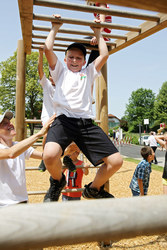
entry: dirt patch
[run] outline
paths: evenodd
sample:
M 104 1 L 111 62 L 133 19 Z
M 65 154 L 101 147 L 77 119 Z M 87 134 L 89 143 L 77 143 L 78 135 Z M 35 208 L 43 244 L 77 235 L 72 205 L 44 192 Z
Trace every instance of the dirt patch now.
M 148 236 L 138 237 L 130 239 L 124 239 L 117 242 L 113 242 L 112 248 L 106 248 L 111 250 L 118 249 L 143 249 L 141 250 L 147 249 L 154 250 L 163 249 L 167 249 L 167 233 L 166 235 L 162 235 Z M 131 192 L 129 188 L 129 184 L 133 174 L 136 164 L 131 162 L 124 161 L 122 168 L 111 178 L 109 184 L 110 188 L 110 192 L 117 198 L 126 197 L 131 197 Z M 49 189 L 49 174 L 47 171 L 43 173 L 36 171 L 26 171 L 27 183 L 27 187 L 28 191 L 45 190 Z M 153 170 L 151 174 L 150 185 L 148 195 L 162 195 L 162 173 L 157 171 Z M 73 249 L 78 250 L 93 249 L 98 250 L 100 248 L 97 242 L 92 242 L 94 243 L 90 243 L 75 245 L 66 246 L 43 248 L 50 250 L 69 250 Z M 83 185 L 88 183 L 93 180 L 96 173 L 96 169 L 90 169 L 89 176 L 84 176 L 83 181 Z M 30 203 L 42 203 L 44 195 L 32 195 L 28 197 Z M 41 161 L 35 160 L 26 161 L 26 166 L 38 166 Z

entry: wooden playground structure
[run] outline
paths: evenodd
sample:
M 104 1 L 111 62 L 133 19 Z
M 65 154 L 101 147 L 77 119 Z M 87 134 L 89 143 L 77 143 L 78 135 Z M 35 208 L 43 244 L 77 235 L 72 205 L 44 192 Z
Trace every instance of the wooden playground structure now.
M 0 249 L 25 249 L 46 247 L 52 245 L 60 246 L 74 242 L 78 243 L 114 239 L 130 238 L 140 235 L 150 235 L 167 232 L 167 221 L 166 217 L 167 203 L 167 196 L 153 196 L 151 197 L 142 197 L 135 198 L 135 204 L 133 198 L 97 200 L 81 202 L 79 207 L 77 202 L 61 203 L 20 205 L 3 209 L 0 216 L 3 231 L 0 235 Z M 154 2 L 150 0 L 141 1 L 135 0 L 107 0 L 98 2 L 106 2 L 109 4 L 136 8 L 135 12 L 130 11 L 114 10 L 113 6 L 109 9 L 105 9 L 97 7 L 87 6 L 83 0 L 81 5 L 72 1 L 68 2 L 51 0 L 18 0 L 23 39 L 18 41 L 17 60 L 16 104 L 16 122 L 17 138 L 18 142 L 24 138 L 25 131 L 25 69 L 26 55 L 31 53 L 32 49 L 39 49 L 40 44 L 43 44 L 51 27 L 50 25 L 51 21 L 56 20 L 50 15 L 45 15 L 46 8 L 53 8 L 53 13 L 58 13 L 58 9 L 65 9 L 69 11 L 78 11 L 90 13 L 96 12 L 131 19 L 132 23 L 134 19 L 143 20 L 142 24 L 138 26 L 129 25 L 101 23 L 96 25 L 100 27 L 107 27 L 113 29 L 110 35 L 104 35 L 112 39 L 107 44 L 110 48 L 109 52 L 110 56 L 115 53 L 167 27 L 167 0 L 161 0 Z M 70 27 L 68 28 L 61 28 L 55 40 L 54 50 L 64 52 L 67 46 L 72 42 L 76 42 L 88 43 L 88 39 L 82 38 L 94 34 L 88 30 L 78 28 L 78 26 L 91 26 L 94 21 L 62 17 L 61 21 Z M 107 134 L 108 130 L 108 104 L 107 81 L 107 63 L 102 70 L 102 75 L 96 82 L 96 119 L 100 121 L 100 125 Z M 44 14 L 34 13 L 34 6 L 44 6 L 43 10 Z M 138 9 L 160 12 L 155 14 L 145 14 L 138 11 Z M 36 24 L 36 21 L 41 22 L 48 22 L 48 26 Z M 116 33 L 117 30 L 126 31 L 125 35 L 120 35 Z M 75 25 L 76 29 L 71 29 L 71 25 Z M 91 50 L 87 45 L 87 51 Z M 67 221 L 64 226 L 63 220 Z M 65 37 L 60 35 L 65 33 Z M 40 229 L 41 234 L 38 233 Z
M 132 1 L 128 0 L 123 0 L 113 1 L 111 0 L 98 2 L 106 2 L 110 4 L 132 7 L 161 12 L 154 14 L 147 14 L 139 12 L 138 9 L 134 12 L 130 11 L 115 10 L 114 6 L 109 9 L 90 6 L 86 6 L 85 1 L 77 1 L 83 4 L 69 2 L 50 0 L 31 0 L 27 1 L 23 0 L 18 0 L 23 40 L 18 41 L 17 71 L 16 94 L 16 118 L 17 140 L 21 141 L 24 137 L 25 121 L 25 86 L 26 82 L 25 75 L 25 65 L 26 55 L 31 53 L 32 49 L 39 49 L 40 44 L 43 44 L 51 27 L 51 22 L 56 19 L 51 15 L 46 15 L 45 12 L 49 7 L 53 9 L 52 13 L 59 13 L 59 9 L 67 10 L 72 13 L 76 11 L 79 12 L 111 14 L 109 15 L 132 20 L 132 25 L 126 25 L 110 23 L 105 23 L 95 24 L 99 27 L 107 27 L 113 30 L 111 33 L 104 36 L 112 39 L 107 44 L 110 48 L 109 53 L 111 57 L 113 53 L 115 53 L 167 27 L 167 0 L 162 0 L 154 2 L 150 0 L 137 2 L 137 0 Z M 76 42 L 89 43 L 89 40 L 82 37 L 94 35 L 89 28 L 94 22 L 85 18 L 84 20 L 62 17 L 61 20 L 68 28 L 61 28 L 58 33 L 55 39 L 54 50 L 64 52 L 68 45 L 72 42 Z M 105 65 L 102 70 L 102 75 L 96 82 L 96 119 L 100 121 L 100 125 L 105 132 L 108 133 L 108 104 L 107 81 L 107 65 Z M 41 7 L 44 14 L 34 13 L 34 9 L 36 6 Z M 138 26 L 133 25 L 133 20 L 143 20 L 142 24 Z M 123 35 L 117 34 L 117 30 L 127 32 Z M 49 26 L 44 26 L 42 22 L 49 23 Z M 89 52 L 90 47 L 87 47 L 87 51 Z M 36 24 L 37 20 L 40 24 L 42 25 Z M 73 25 L 76 29 L 72 29 Z M 79 27 L 82 26 L 83 30 Z M 87 30 L 84 29 L 88 26 Z

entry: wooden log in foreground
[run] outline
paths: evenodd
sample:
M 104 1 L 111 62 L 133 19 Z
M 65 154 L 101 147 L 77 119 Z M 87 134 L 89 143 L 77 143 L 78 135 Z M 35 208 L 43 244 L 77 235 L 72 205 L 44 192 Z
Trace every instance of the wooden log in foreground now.
M 64 245 L 106 240 L 118 240 L 126 238 L 132 238 L 136 236 L 161 234 L 167 232 L 167 219 L 166 215 L 167 207 L 167 196 L 132 197 L 128 198 L 91 200 L 87 201 L 57 202 L 38 204 L 22 204 L 0 209 L 0 220 L 1 224 L 0 231 L 0 249 L 18 249 L 24 249 Z

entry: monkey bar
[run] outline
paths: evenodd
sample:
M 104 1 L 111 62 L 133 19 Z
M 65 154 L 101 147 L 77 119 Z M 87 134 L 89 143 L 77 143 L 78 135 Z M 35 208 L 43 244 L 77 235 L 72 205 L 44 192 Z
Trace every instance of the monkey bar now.
M 91 6 L 87 6 L 84 1 L 71 1 L 41 0 L 18 0 L 22 30 L 23 42 L 21 54 L 23 55 L 30 54 L 33 49 L 39 49 L 39 45 L 43 44 L 51 28 L 51 22 L 56 20 L 52 15 L 48 15 L 50 9 L 53 9 L 52 13 L 59 13 L 60 9 L 67 10 L 70 17 L 62 16 L 60 20 L 67 27 L 60 28 L 55 40 L 60 42 L 54 44 L 54 51 L 65 51 L 70 42 L 81 42 L 89 45 L 89 38 L 85 38 L 85 37 L 94 35 L 88 26 L 107 27 L 113 30 L 109 35 L 105 33 L 105 37 L 109 37 L 110 41 L 106 43 L 110 47 L 109 52 L 110 55 L 117 52 L 167 27 L 167 0 L 151 1 L 153 0 L 142 0 L 138 2 L 138 0 L 131 1 L 129 0 L 105 0 L 107 1 L 100 0 L 99 2 L 111 4 L 110 8 L 102 8 Z M 96 119 L 101 120 L 101 126 L 106 133 L 108 130 L 108 119 L 106 114 L 108 114 L 107 99 L 107 68 L 103 67 L 102 74 L 100 86 L 103 86 L 96 97 L 97 100 L 96 105 L 97 115 Z M 126 19 L 131 23 L 127 25 L 119 23 L 108 23 L 104 22 L 100 23 L 93 23 L 93 14 L 90 20 L 86 17 L 84 19 L 72 18 L 75 12 L 93 13 L 95 12 L 113 16 L 114 17 L 119 17 L 122 22 Z M 24 132 L 20 122 L 24 122 L 25 114 L 24 101 L 22 97 L 22 102 L 20 106 L 20 99 L 18 105 L 16 100 L 16 128 L 19 135 L 17 139 L 19 140 L 23 139 Z M 137 8 L 135 11 L 115 10 L 113 5 Z M 21 78 L 22 84 L 25 85 L 25 71 L 22 69 Z M 142 13 L 140 9 L 155 11 L 161 13 Z M 138 26 L 134 26 L 134 21 L 142 22 Z M 25 56 L 22 56 L 22 61 L 25 61 Z M 24 96 L 23 92 L 17 96 Z M 87 47 L 88 51 L 93 48 Z M 49 26 L 45 24 L 49 22 Z M 22 91 L 25 91 L 23 87 Z M 59 35 L 61 32 L 62 36 Z M 18 63 L 19 65 L 23 63 Z M 22 111 L 20 108 L 21 105 Z

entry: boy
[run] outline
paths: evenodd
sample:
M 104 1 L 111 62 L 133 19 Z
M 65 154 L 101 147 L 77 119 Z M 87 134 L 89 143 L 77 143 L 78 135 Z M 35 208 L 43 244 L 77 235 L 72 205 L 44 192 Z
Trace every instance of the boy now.
M 149 186 L 149 182 L 151 170 L 151 162 L 154 158 L 154 153 L 150 146 L 145 146 L 141 148 L 141 154 L 143 158 L 143 159 L 137 166 L 135 170 L 129 187 L 130 187 L 132 192 L 133 196 L 140 196 L 147 195 L 148 188 Z
M 104 190 L 104 185 L 108 180 L 122 165 L 122 158 L 119 153 L 106 134 L 102 130 L 101 128 L 93 124 L 92 120 L 93 116 L 91 93 L 91 85 L 99 74 L 101 69 L 108 59 L 108 50 L 105 42 L 100 32 L 100 28 L 96 28 L 92 27 L 98 43 L 100 54 L 89 66 L 84 69 L 82 69 L 86 62 L 86 49 L 82 44 L 74 43 L 67 48 L 64 61 L 67 65 L 67 69 L 63 67 L 63 66 L 53 51 L 54 40 L 57 33 L 62 24 L 61 19 L 59 15 L 54 15 L 58 23 L 52 23 L 52 28 L 45 42 L 45 54 L 49 64 L 51 74 L 56 85 L 56 90 L 54 94 L 55 112 L 57 116 L 48 133 L 44 150 L 44 161 L 48 170 L 51 175 L 50 180 L 50 187 L 44 198 L 44 202 L 58 201 L 61 191 L 66 184 L 65 177 L 62 173 L 62 168 L 61 157 L 65 149 L 72 141 L 75 142 L 80 149 L 94 166 L 104 163 L 98 171 L 93 182 L 86 186 L 83 192 L 83 196 L 86 198 L 110 198 L 114 196 Z
M 64 155 L 67 155 L 64 157 L 69 157 L 72 161 L 75 166 L 81 166 L 84 168 L 77 168 L 76 171 L 71 171 L 68 169 L 64 171 L 64 172 L 66 176 L 67 185 L 66 185 L 65 189 L 81 188 L 82 186 L 82 184 L 83 174 L 88 175 L 89 171 L 88 167 L 90 166 L 88 164 L 84 164 L 84 162 L 78 159 L 78 156 L 80 152 L 80 150 L 75 143 L 71 143 L 67 148 Z M 63 201 L 76 200 L 80 200 L 81 198 L 82 192 L 80 191 L 76 192 L 68 192 L 62 193 L 62 199 Z
M 55 84 L 49 72 L 49 79 L 47 79 L 43 70 L 43 46 L 40 46 L 39 52 L 38 65 L 38 70 L 40 81 L 40 83 L 43 89 L 43 101 L 41 117 L 43 127 L 44 125 L 54 113 L 53 101 L 53 97 L 55 89 Z M 43 172 L 47 169 L 46 168 L 43 161 L 43 159 L 38 167 L 39 171 Z M 43 149 L 45 144 L 47 134 L 46 136 L 46 133 L 43 138 L 43 143 L 42 141 Z
M 17 134 L 13 125 L 10 121 L 13 117 L 13 113 L 7 110 L 4 114 L 0 115 L 0 207 L 3 207 L 20 203 L 26 203 L 28 199 L 27 188 L 26 190 L 25 167 L 25 159 L 29 159 L 31 157 L 37 159 L 42 159 L 42 153 L 34 149 L 30 146 L 46 133 L 50 125 L 54 121 L 55 116 L 51 118 L 39 132 L 24 140 L 19 142 L 13 142 L 13 138 Z

